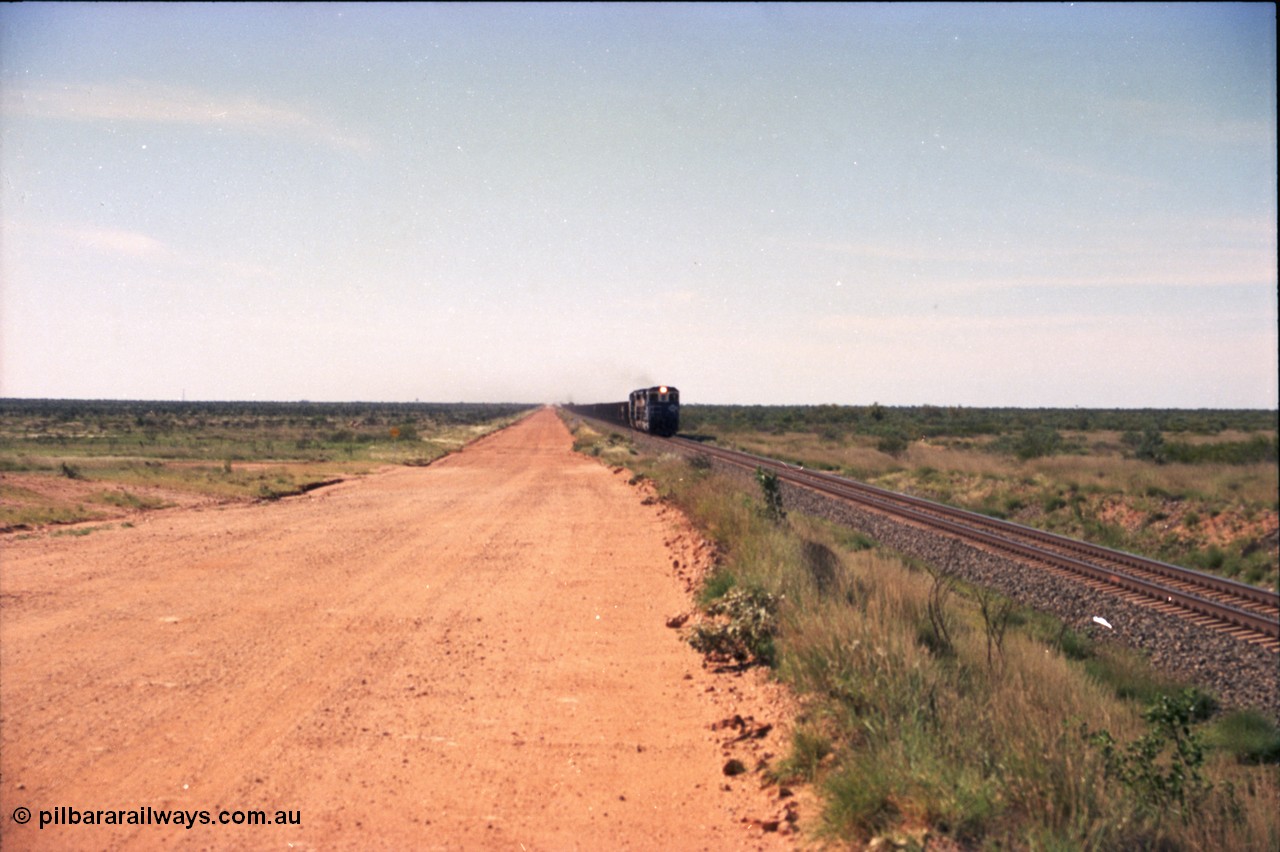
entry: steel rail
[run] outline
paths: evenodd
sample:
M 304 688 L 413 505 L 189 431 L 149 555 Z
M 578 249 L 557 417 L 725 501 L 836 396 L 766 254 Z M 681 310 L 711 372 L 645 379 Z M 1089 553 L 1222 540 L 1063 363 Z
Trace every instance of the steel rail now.
M 1273 639 L 1280 638 L 1280 596 L 1274 592 L 1051 533 L 858 482 L 826 472 L 812 472 L 793 465 L 741 451 L 709 446 L 689 439 L 673 438 L 672 443 L 746 469 L 758 467 L 773 471 L 789 483 L 871 507 L 898 517 L 985 544 L 1027 559 L 1044 562 L 1165 604 L 1175 604 L 1183 609 Z M 1211 598 L 1188 590 L 1188 586 L 1243 600 L 1250 608 Z M 1161 581 L 1137 577 L 1129 571 L 1152 572 L 1165 581 L 1174 581 L 1185 588 L 1178 588 Z M 1035 545 L 1008 539 L 1009 534 L 1033 539 Z M 1123 566 L 1119 568 L 1086 561 L 1076 555 Z M 1074 556 L 1043 548 L 1040 543 L 1071 551 Z
M 910 495 L 901 494 L 824 472 L 802 471 L 806 477 L 840 484 L 858 491 L 874 494 L 931 512 L 1002 532 L 1008 531 L 1085 556 L 1108 560 L 1147 573 L 1151 573 L 1261 605 L 1266 610 L 1280 612 L 1280 596 L 1275 592 L 1241 582 L 1090 543 L 1013 522 L 961 509 Z

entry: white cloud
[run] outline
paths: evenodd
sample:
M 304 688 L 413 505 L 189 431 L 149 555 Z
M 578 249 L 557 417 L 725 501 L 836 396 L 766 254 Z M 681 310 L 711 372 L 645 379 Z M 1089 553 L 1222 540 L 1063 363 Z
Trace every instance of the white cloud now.
M 64 259 L 81 255 L 95 258 L 94 262 L 105 264 L 145 265 L 154 270 L 180 271 L 187 273 L 194 271 L 226 281 L 257 283 L 280 279 L 282 274 L 279 268 L 249 259 L 225 256 L 222 252 L 212 256 L 205 252 L 168 243 L 143 231 L 86 224 L 34 224 L 15 219 L 0 220 L 0 233 L 3 237 L 2 245 L 6 259 L 12 261 L 39 255 Z
M 161 241 L 141 232 L 119 229 L 96 227 L 63 227 L 54 229 L 57 235 L 68 239 L 82 247 L 121 257 L 149 260 L 169 260 L 175 257 L 174 252 Z
M 23 116 L 73 121 L 98 121 L 196 125 L 243 130 L 260 133 L 283 133 L 303 136 L 337 148 L 364 151 L 372 149 L 371 140 L 357 134 L 351 134 L 322 119 L 303 110 L 246 96 L 228 96 L 183 87 L 144 82 L 100 84 L 75 83 L 26 87 L 6 87 L 0 94 L 0 113 L 6 117 Z

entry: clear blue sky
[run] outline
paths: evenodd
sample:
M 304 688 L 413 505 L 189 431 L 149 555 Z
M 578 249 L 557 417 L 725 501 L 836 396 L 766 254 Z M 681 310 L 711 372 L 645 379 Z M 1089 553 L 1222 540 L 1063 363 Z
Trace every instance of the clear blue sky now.
M 0 395 L 15 397 L 491 401 L 606 401 L 648 382 L 675 383 L 689 402 L 1276 408 L 1277 404 L 1277 176 L 1275 7 L 1271 4 L 1101 5 L 127 4 L 27 3 L 0 7 Z

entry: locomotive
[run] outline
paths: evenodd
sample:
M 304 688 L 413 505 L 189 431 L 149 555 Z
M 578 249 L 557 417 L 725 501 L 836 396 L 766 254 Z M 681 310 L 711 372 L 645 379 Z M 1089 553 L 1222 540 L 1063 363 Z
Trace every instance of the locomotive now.
M 641 389 L 630 392 L 628 404 L 628 421 L 632 428 L 662 436 L 673 436 L 679 429 L 679 394 L 676 388 L 664 385 Z
M 679 390 L 671 386 L 661 385 L 632 391 L 626 401 L 566 407 L 576 413 L 593 417 L 655 435 L 668 437 L 677 433 L 679 426 Z

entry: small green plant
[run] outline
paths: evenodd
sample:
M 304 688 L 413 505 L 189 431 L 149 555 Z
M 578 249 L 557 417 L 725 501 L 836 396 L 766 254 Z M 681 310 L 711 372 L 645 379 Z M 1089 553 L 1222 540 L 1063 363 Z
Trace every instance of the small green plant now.
M 782 523 L 786 518 L 781 491 L 781 485 L 776 473 L 757 467 L 755 476 L 762 490 L 765 503 L 764 513 L 767 518 L 775 523 Z
M 719 567 L 708 575 L 704 582 L 700 597 L 701 602 L 705 607 L 728 593 L 736 584 L 736 578 L 729 570 Z
M 1207 738 L 1214 747 L 1235 755 L 1238 762 L 1246 764 L 1280 763 L 1280 729 L 1273 720 L 1255 709 L 1231 712 L 1219 719 Z
M 76 480 L 80 480 L 84 479 L 83 474 L 79 468 L 66 462 L 62 462 L 60 467 L 61 475 L 69 479 Z
M 706 655 L 731 658 L 740 663 L 754 662 L 765 665 L 772 665 L 775 659 L 774 636 L 777 626 L 778 597 L 762 590 L 734 587 L 705 607 L 708 614 L 720 618 L 714 622 L 697 624 L 689 630 L 686 639 L 694 649 Z
M 956 575 L 949 568 L 925 566 L 932 579 L 926 606 L 928 624 L 921 627 L 919 637 L 922 643 L 938 657 L 948 657 L 954 655 L 955 649 L 952 633 L 954 617 L 947 604 L 957 583 Z
M 779 763 L 773 773 L 775 779 L 782 782 L 793 781 L 813 782 L 823 761 L 835 750 L 830 737 L 810 724 L 797 727 L 792 736 L 791 752 L 789 756 Z
M 838 835 L 849 829 L 866 836 L 875 836 L 899 819 L 900 815 L 891 768 L 873 763 L 859 755 L 836 769 L 825 781 L 823 785 L 828 801 L 824 818 Z
M 858 552 L 872 549 L 876 547 L 876 541 L 864 533 L 856 530 L 841 528 L 837 528 L 834 532 L 836 542 L 843 548 L 851 552 Z
M 1115 779 L 1131 792 L 1139 806 L 1148 812 L 1162 816 L 1175 808 L 1185 823 L 1198 808 L 1212 787 L 1203 774 L 1206 748 L 1201 736 L 1191 728 L 1197 718 L 1202 697 L 1192 689 L 1176 695 L 1162 695 L 1144 711 L 1143 717 L 1150 727 L 1148 733 L 1121 748 L 1107 729 L 1091 733 L 1084 729 L 1087 742 L 1100 749 L 1107 777 Z
M 996 659 L 1003 661 L 1004 655 L 1004 637 L 1010 622 L 1014 607 L 1013 601 L 985 587 L 981 587 L 975 592 L 980 613 L 983 619 L 986 637 L 986 652 L 988 669 L 994 668 Z

